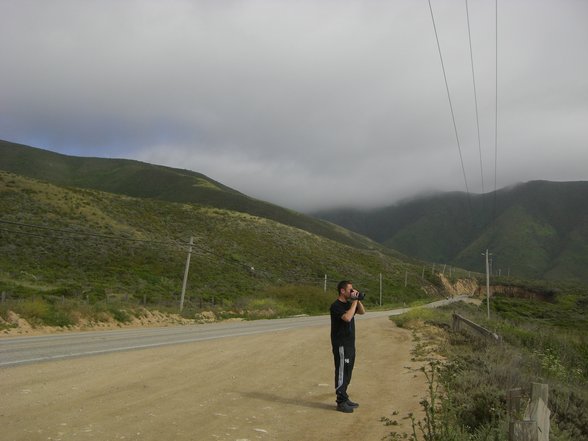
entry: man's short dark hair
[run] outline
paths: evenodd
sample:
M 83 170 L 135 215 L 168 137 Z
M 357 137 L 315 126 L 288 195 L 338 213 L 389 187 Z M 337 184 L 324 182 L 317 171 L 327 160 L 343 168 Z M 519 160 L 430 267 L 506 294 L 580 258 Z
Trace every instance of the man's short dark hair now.
M 352 284 L 352 282 L 347 280 L 342 280 L 344 281 L 340 281 L 337 286 L 337 293 L 340 294 L 341 289 L 344 289 L 348 286 L 346 285 Z

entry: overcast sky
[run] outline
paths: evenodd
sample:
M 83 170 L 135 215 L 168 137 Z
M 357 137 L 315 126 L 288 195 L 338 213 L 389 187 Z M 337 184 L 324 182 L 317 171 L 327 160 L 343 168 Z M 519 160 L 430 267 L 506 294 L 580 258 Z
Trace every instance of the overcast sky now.
M 197 171 L 251 196 L 302 211 L 344 206 L 377 207 L 428 191 L 493 191 L 496 162 L 497 188 L 530 180 L 588 180 L 588 0 L 498 0 L 498 34 L 494 0 L 431 0 L 457 128 L 456 137 L 428 0 L 25 0 L 0 0 L 0 138 L 71 155 L 126 158 Z M 471 63 L 466 5 L 470 20 L 473 68 Z M 498 103 L 497 139 L 495 144 L 496 95 Z M 479 140 L 476 119 L 476 97 L 478 102 Z

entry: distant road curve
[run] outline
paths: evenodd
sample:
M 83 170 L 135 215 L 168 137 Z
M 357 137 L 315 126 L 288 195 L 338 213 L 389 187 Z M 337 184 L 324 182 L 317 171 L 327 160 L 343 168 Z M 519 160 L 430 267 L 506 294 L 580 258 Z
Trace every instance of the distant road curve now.
M 71 358 L 142 349 L 178 344 L 280 331 L 290 329 L 313 326 L 324 326 L 329 324 L 329 315 L 250 321 L 228 322 L 158 328 L 141 328 L 107 331 L 90 331 L 40 336 L 0 338 L 0 368 Z M 402 308 L 393 310 L 368 312 L 363 316 L 357 316 L 361 320 L 384 316 L 399 315 L 413 308 Z M 436 307 L 465 299 L 466 295 L 430 303 L 424 307 Z

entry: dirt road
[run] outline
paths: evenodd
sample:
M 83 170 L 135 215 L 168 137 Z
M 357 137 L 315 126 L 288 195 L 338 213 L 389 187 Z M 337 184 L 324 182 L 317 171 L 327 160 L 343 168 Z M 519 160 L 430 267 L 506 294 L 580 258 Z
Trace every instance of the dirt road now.
M 8 441 L 67 440 L 171 440 L 178 441 L 191 440 L 379 440 L 392 430 L 409 432 L 410 421 L 400 418 L 410 412 L 420 413 L 419 401 L 425 394 L 426 385 L 416 363 L 411 361 L 411 332 L 397 328 L 388 318 L 371 318 L 357 322 L 357 361 L 349 393 L 361 405 L 352 415 L 334 411 L 333 364 L 327 326 L 288 330 L 268 334 L 238 337 L 98 356 L 0 369 L 0 439 Z M 400 426 L 386 427 L 379 420 L 384 416 L 398 419 Z

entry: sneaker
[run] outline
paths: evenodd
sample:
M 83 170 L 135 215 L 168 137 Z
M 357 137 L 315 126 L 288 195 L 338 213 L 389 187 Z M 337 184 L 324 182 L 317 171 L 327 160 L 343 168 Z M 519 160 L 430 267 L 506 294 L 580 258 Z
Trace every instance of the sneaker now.
M 352 408 L 358 408 L 359 406 L 359 404 L 348 399 L 346 402 L 347 406 L 351 407 Z
M 343 412 L 346 413 L 352 413 L 353 411 L 353 407 L 349 406 L 346 401 L 341 403 L 337 403 L 337 411 Z

